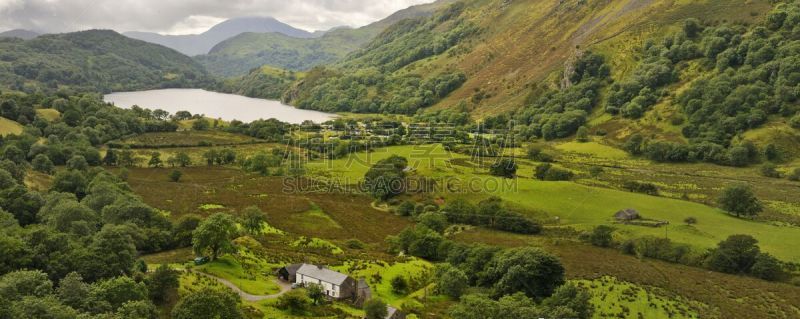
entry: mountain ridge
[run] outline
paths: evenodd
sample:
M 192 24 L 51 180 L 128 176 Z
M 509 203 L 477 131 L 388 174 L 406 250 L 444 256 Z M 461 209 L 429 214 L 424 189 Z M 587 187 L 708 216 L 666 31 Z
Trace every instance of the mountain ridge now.
M 406 19 L 431 15 L 437 9 L 456 0 L 440 0 L 435 2 L 413 6 L 396 12 L 383 19 L 359 28 L 338 27 L 329 30 L 319 37 L 298 39 L 273 33 L 243 33 L 223 41 L 214 46 L 207 54 L 195 57 L 213 74 L 229 77 L 245 75 L 250 71 L 264 65 L 298 71 L 303 71 L 315 66 L 332 63 L 364 45 L 394 23 Z
M 215 25 L 205 32 L 199 34 L 181 35 L 165 35 L 149 32 L 139 32 L 135 31 L 122 33 L 124 35 L 136 39 L 162 45 L 176 50 L 186 55 L 191 56 L 199 55 L 208 53 L 210 49 L 219 43 L 225 40 L 245 32 L 256 32 L 260 33 L 277 32 L 291 37 L 302 38 L 312 38 L 318 36 L 320 33 L 312 33 L 291 26 L 271 17 L 240 17 L 226 20 L 220 23 Z
M 18 38 L 26 40 L 32 39 L 37 37 L 41 35 L 41 33 L 29 30 L 23 29 L 12 29 L 4 32 L 0 32 L 0 38 Z

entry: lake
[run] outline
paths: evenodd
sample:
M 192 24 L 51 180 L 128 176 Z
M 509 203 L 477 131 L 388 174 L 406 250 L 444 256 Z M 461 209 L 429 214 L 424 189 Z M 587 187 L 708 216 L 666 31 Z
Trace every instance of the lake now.
M 173 114 L 179 111 L 188 111 L 194 114 L 202 114 L 211 118 L 218 118 L 228 121 L 236 119 L 245 122 L 250 122 L 255 120 L 273 118 L 285 122 L 298 124 L 306 120 L 310 120 L 316 123 L 321 123 L 333 118 L 335 114 L 300 109 L 284 104 L 279 101 L 251 98 L 238 95 L 213 92 L 200 89 L 162 89 L 145 91 L 112 93 L 104 96 L 105 101 L 122 108 L 129 108 L 135 105 L 152 110 L 161 109 Z

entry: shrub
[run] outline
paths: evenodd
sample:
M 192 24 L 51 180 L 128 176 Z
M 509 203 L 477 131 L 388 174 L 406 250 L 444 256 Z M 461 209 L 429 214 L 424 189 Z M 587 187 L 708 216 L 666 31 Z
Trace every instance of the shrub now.
M 537 166 L 535 170 L 534 175 L 537 179 L 541 180 L 550 181 L 566 181 L 572 179 L 574 173 L 568 170 L 560 168 L 555 167 L 548 163 L 544 163 Z
M 538 156 L 542 153 L 542 148 L 539 146 L 535 145 L 531 145 L 527 148 L 526 157 L 528 159 L 533 160 L 537 160 Z
M 494 176 L 498 176 L 508 178 L 513 178 L 517 170 L 517 166 L 514 160 L 509 158 L 504 158 L 499 160 L 492 164 L 490 168 L 490 174 Z
M 547 172 L 544 179 L 547 181 L 566 181 L 571 180 L 574 174 L 570 171 L 566 169 L 563 169 L 555 167 L 551 167 Z
M 757 240 L 748 235 L 731 235 L 725 240 L 719 243 L 716 249 L 713 250 L 706 260 L 707 267 L 713 270 L 728 273 L 748 273 L 755 263 L 757 258 L 760 253 L 760 249 L 757 244 Z
M 623 149 L 629 153 L 633 155 L 641 155 L 643 151 L 642 148 L 644 142 L 644 138 L 639 134 L 633 134 L 623 145 Z
M 48 174 L 52 174 L 54 169 L 54 165 L 47 155 L 43 154 L 36 155 L 31 163 L 34 170 L 44 173 Z
M 394 155 L 390 157 L 379 161 L 370 168 L 365 175 L 364 182 L 366 188 L 372 196 L 378 199 L 386 200 L 405 191 L 405 173 L 404 169 L 407 167 L 408 163 L 407 159 Z
M 771 161 L 775 161 L 780 159 L 781 155 L 781 153 L 777 146 L 773 144 L 769 144 L 765 147 L 764 151 L 764 155 L 767 160 Z
M 366 245 L 361 241 L 357 239 L 350 239 L 346 241 L 345 245 L 347 248 L 354 249 L 364 249 Z
M 788 179 L 792 181 L 800 181 L 800 168 L 795 168 L 791 174 L 789 174 Z
M 579 127 L 576 133 L 576 141 L 584 143 L 589 141 L 589 137 L 588 130 L 585 126 L 580 126 L 582 127 Z
M 460 269 L 449 264 L 442 264 L 436 268 L 436 292 L 442 294 L 455 298 L 459 298 L 464 292 L 468 284 L 468 279 L 465 273 Z
M 800 113 L 798 113 L 798 114 L 791 118 L 790 120 L 790 124 L 793 128 L 798 129 L 800 129 Z
M 530 160 L 538 161 L 543 162 L 551 162 L 553 159 L 551 155 L 543 151 L 542 147 L 538 145 L 530 145 L 527 150 L 526 154 L 526 158 Z
M 659 194 L 658 188 L 655 184 L 644 182 L 630 181 L 626 181 L 623 185 L 623 189 L 633 192 L 643 193 L 646 194 L 656 196 Z
M 544 163 L 539 165 L 535 168 L 534 176 L 538 179 L 541 180 L 544 180 L 547 173 L 553 165 L 548 163 Z
M 435 212 L 427 212 L 422 214 L 418 218 L 418 223 L 440 233 L 444 231 L 444 230 L 448 225 L 447 219 L 445 215 L 441 213 Z
M 602 167 L 598 166 L 590 166 L 588 170 L 590 175 L 594 178 L 598 177 L 598 176 L 604 172 L 604 170 Z
M 760 172 L 763 176 L 773 178 L 780 178 L 781 176 L 780 172 L 777 171 L 777 167 L 775 164 L 769 163 L 765 163 L 767 164 L 762 165 L 760 169 Z
M 182 176 L 182 172 L 178 170 L 173 170 L 169 175 L 169 179 L 173 182 L 179 182 Z
M 766 280 L 773 281 L 777 280 L 783 277 L 784 273 L 780 263 L 777 259 L 768 254 L 764 253 L 758 254 L 752 267 L 750 271 L 753 276 Z
M 409 216 L 413 214 L 415 207 L 415 203 L 407 200 L 403 202 L 395 209 L 396 214 L 402 216 Z
M 392 292 L 399 295 L 404 295 L 407 291 L 409 287 L 408 281 L 402 276 L 399 275 L 391 279 L 390 283 L 392 288 Z
M 604 225 L 600 225 L 595 227 L 592 232 L 590 236 L 590 241 L 592 245 L 600 247 L 607 247 L 611 246 L 613 240 L 612 235 L 614 228 L 609 226 Z
M 277 305 L 279 309 L 287 310 L 291 313 L 297 315 L 302 315 L 308 310 L 311 305 L 312 301 L 308 296 L 305 289 L 294 289 L 282 295 L 278 298 Z
M 684 222 L 688 225 L 693 225 L 697 223 L 697 219 L 694 217 L 686 217 L 684 220 Z
M 365 319 L 384 319 L 387 315 L 387 304 L 380 299 L 373 298 L 366 301 L 364 305 Z

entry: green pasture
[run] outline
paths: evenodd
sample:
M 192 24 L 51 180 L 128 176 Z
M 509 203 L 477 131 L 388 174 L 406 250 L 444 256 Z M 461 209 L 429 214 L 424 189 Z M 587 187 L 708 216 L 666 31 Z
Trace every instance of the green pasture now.
M 758 239 L 762 249 L 786 261 L 800 262 L 800 252 L 792 247 L 800 246 L 800 228 L 736 218 L 714 207 L 683 200 L 634 193 L 607 188 L 583 185 L 572 182 L 548 182 L 531 179 L 533 165 L 520 160 L 519 178 L 512 180 L 498 178 L 487 175 L 485 169 L 474 168 L 480 164 L 472 161 L 468 156 L 447 152 L 439 146 L 426 153 L 419 150 L 432 147 L 408 145 L 377 149 L 370 153 L 356 153 L 341 159 L 312 162 L 309 166 L 309 171 L 330 172 L 329 176 L 337 177 L 356 182 L 361 180 L 369 165 L 394 154 L 406 157 L 415 173 L 427 177 L 447 177 L 462 184 L 461 192 L 450 192 L 439 194 L 447 198 L 463 196 L 476 201 L 493 195 L 501 197 L 511 205 L 539 217 L 548 216 L 548 223 L 555 223 L 557 216 L 559 225 L 567 225 L 586 230 L 598 225 L 614 225 L 624 237 L 638 237 L 646 235 L 666 236 L 676 242 L 688 244 L 700 249 L 712 248 L 720 241 L 734 234 L 748 234 Z M 669 226 L 656 228 L 641 226 L 614 224 L 613 214 L 626 207 L 638 210 L 644 218 L 668 221 Z M 615 156 L 610 147 L 590 143 L 583 150 L 606 156 Z M 699 222 L 691 227 L 682 223 L 686 217 L 695 217 Z M 584 147 L 568 143 L 565 148 L 575 150 Z M 493 160 L 486 159 L 484 165 Z
M 494 191 L 484 193 L 478 197 L 498 196 L 515 206 L 540 213 L 546 213 L 554 221 L 557 216 L 559 225 L 570 225 L 582 229 L 587 229 L 603 224 L 616 226 L 623 234 L 633 237 L 646 235 L 665 236 L 676 242 L 688 244 L 701 249 L 713 247 L 720 241 L 733 234 L 748 234 L 758 239 L 762 249 L 784 260 L 796 262 L 800 261 L 800 251 L 793 248 L 800 244 L 800 228 L 787 226 L 779 226 L 763 222 L 758 222 L 737 218 L 715 208 L 696 203 L 680 200 L 596 187 L 585 186 L 570 182 L 547 182 L 524 178 L 517 178 L 515 186 L 498 188 Z M 669 221 L 669 226 L 656 228 L 643 226 L 613 224 L 613 213 L 626 208 L 633 208 L 639 211 L 643 218 Z M 503 181 L 497 178 L 488 176 L 473 176 L 482 180 L 485 185 L 500 185 Z M 684 219 L 691 216 L 697 219 L 697 224 L 690 226 L 683 224 Z
M 594 280 L 575 280 L 574 283 L 587 289 L 591 296 L 590 301 L 594 307 L 594 313 L 592 318 L 598 319 L 605 318 L 625 318 L 636 319 L 640 318 L 659 319 L 698 318 L 698 314 L 689 306 L 690 302 L 679 297 L 675 298 L 669 298 L 631 283 L 620 281 L 613 277 L 602 277 Z
M 36 115 L 43 118 L 44 119 L 51 122 L 56 120 L 60 118 L 61 115 L 59 111 L 55 109 L 51 108 L 46 108 L 42 109 L 36 109 Z
M 21 134 L 23 130 L 23 126 L 16 122 L 2 117 L 0 117 L 0 136 L 15 135 Z
M 413 277 L 422 275 L 426 271 L 432 271 L 433 266 L 430 262 L 420 259 L 414 258 L 408 261 L 395 263 L 359 261 L 348 261 L 340 266 L 332 267 L 333 269 L 350 275 L 355 278 L 364 278 L 370 286 L 373 297 L 380 298 L 395 307 L 400 307 L 404 301 L 411 299 L 419 293 L 410 291 L 408 295 L 399 295 L 392 292 L 391 281 L 394 277 L 401 276 L 409 280 Z M 430 289 L 428 293 L 433 293 Z
M 255 295 L 265 295 L 277 293 L 280 290 L 277 284 L 273 282 L 273 277 L 264 274 L 271 274 L 270 269 L 259 263 L 249 263 L 243 264 L 238 259 L 231 255 L 226 255 L 206 264 L 194 268 L 197 270 L 221 278 L 228 280 L 246 292 Z

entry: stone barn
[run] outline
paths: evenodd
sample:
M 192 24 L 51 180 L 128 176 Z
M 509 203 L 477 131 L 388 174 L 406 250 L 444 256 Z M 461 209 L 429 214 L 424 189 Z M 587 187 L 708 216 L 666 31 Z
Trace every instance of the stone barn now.
M 296 274 L 297 270 L 304 264 L 289 264 L 291 265 L 287 265 L 284 267 L 280 268 L 277 272 L 278 277 L 283 280 L 288 282 L 293 283 L 295 282 Z
M 621 210 L 614 214 L 614 218 L 618 221 L 622 222 L 635 220 L 641 218 L 641 217 L 638 211 L 634 209 L 630 208 L 626 209 Z

